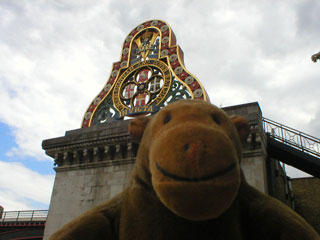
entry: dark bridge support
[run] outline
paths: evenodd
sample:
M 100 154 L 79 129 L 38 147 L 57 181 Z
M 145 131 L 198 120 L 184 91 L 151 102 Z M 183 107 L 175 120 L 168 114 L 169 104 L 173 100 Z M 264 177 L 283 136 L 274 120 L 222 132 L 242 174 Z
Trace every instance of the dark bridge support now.
M 320 159 L 310 154 L 303 152 L 300 150 L 278 141 L 271 137 L 270 134 L 267 134 L 267 147 L 269 156 L 279 159 L 280 161 L 284 163 L 292 166 L 318 178 L 320 178 Z

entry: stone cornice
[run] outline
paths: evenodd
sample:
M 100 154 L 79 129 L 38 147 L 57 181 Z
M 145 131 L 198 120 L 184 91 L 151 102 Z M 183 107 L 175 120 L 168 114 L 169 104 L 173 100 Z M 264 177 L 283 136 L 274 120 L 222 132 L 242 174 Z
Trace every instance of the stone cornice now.
M 43 149 L 47 152 L 45 153 L 55 159 L 56 171 L 73 168 L 80 168 L 83 166 L 95 166 L 101 164 L 107 165 L 121 161 L 122 164 L 127 159 L 134 159 L 137 151 L 137 145 L 133 143 L 127 129 L 129 121 L 118 121 L 105 126 L 99 126 L 87 128 L 83 128 L 69 131 L 66 132 L 65 136 L 51 139 L 44 140 L 42 144 Z

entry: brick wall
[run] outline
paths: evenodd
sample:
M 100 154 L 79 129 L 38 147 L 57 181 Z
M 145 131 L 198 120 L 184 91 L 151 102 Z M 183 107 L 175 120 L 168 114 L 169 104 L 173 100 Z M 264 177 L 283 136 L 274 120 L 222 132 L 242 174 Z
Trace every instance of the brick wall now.
M 292 185 L 294 197 L 295 209 L 301 216 L 305 218 L 308 223 L 314 227 L 316 231 L 320 234 L 320 179 L 314 178 L 313 176 L 309 178 L 300 178 L 292 179 Z

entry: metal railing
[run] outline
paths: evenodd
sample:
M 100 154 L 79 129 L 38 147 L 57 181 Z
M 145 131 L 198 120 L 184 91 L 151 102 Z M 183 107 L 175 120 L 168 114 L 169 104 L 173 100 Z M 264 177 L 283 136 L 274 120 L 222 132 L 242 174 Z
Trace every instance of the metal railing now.
M 289 145 L 304 152 L 306 152 L 319 158 L 320 156 L 320 139 L 317 138 L 289 127 L 266 118 L 262 118 L 264 130 L 266 133 L 270 133 L 270 136 L 275 139 L 279 141 Z
M 8 211 L 0 212 L 0 223 L 3 222 L 17 222 L 30 221 L 34 222 L 39 221 L 46 221 L 48 214 L 48 210 L 31 210 L 27 211 Z

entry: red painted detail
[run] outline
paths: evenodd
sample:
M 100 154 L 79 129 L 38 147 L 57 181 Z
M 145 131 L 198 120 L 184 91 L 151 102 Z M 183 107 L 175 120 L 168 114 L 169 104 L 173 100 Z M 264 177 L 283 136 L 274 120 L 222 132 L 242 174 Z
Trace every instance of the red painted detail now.
M 164 24 L 165 26 L 165 23 L 160 21 L 158 21 L 157 27 L 161 28 Z
M 178 47 L 178 48 L 180 59 L 181 60 L 183 65 L 184 65 L 184 53 L 180 47 Z
M 124 48 L 129 48 L 130 44 L 131 41 L 127 42 L 124 43 Z
M 173 31 L 171 31 L 171 43 L 172 47 L 174 45 L 176 45 L 176 37 Z
M 177 53 L 176 52 L 176 47 L 171 47 L 169 50 L 169 55 Z
M 89 111 L 91 112 L 95 109 L 96 105 L 92 104 L 91 106 L 90 104 Z
M 167 49 L 168 47 L 168 43 L 164 43 L 166 44 L 162 44 L 162 49 Z
M 88 127 L 88 121 L 86 120 L 85 119 L 82 126 L 84 127 Z
M 197 81 L 193 81 L 189 86 L 191 89 L 193 91 L 199 88 L 199 83 Z
M 169 36 L 169 31 L 168 30 L 164 32 L 163 31 L 162 36 L 166 37 L 164 36 Z
M 148 27 L 151 26 L 151 22 L 153 21 L 149 21 L 149 22 L 144 23 L 144 27 Z
M 115 80 L 115 77 L 111 78 L 109 80 L 110 85 L 111 84 L 113 84 Z
M 189 74 L 184 71 L 179 75 L 179 76 L 180 79 L 184 80 Z
M 129 34 L 132 36 L 134 36 L 138 31 L 135 29 Z
M 128 55 L 126 54 L 127 55 L 122 55 L 122 56 L 121 60 L 124 61 L 128 59 Z
M 98 95 L 102 98 L 107 94 L 105 93 L 107 92 L 103 91 Z
M 135 84 L 130 84 L 125 87 L 125 92 L 124 96 L 127 98 L 130 98 L 134 96 Z
M 177 60 L 173 62 L 172 61 L 171 65 L 173 69 L 179 66 L 180 64 L 178 60 Z
M 141 70 L 138 74 L 138 82 L 141 83 L 139 82 L 144 82 L 148 80 L 148 77 L 149 69 L 145 69 Z
M 146 105 L 146 98 L 147 94 L 143 93 L 141 94 L 140 94 L 137 96 L 135 106 L 142 106 Z
M 113 68 L 114 70 L 118 70 L 120 67 L 120 62 L 118 62 L 114 64 Z
M 6 222 L 8 223 L 0 223 L 0 228 L 3 227 L 40 227 L 45 225 L 45 222 L 18 222 L 10 223 Z

